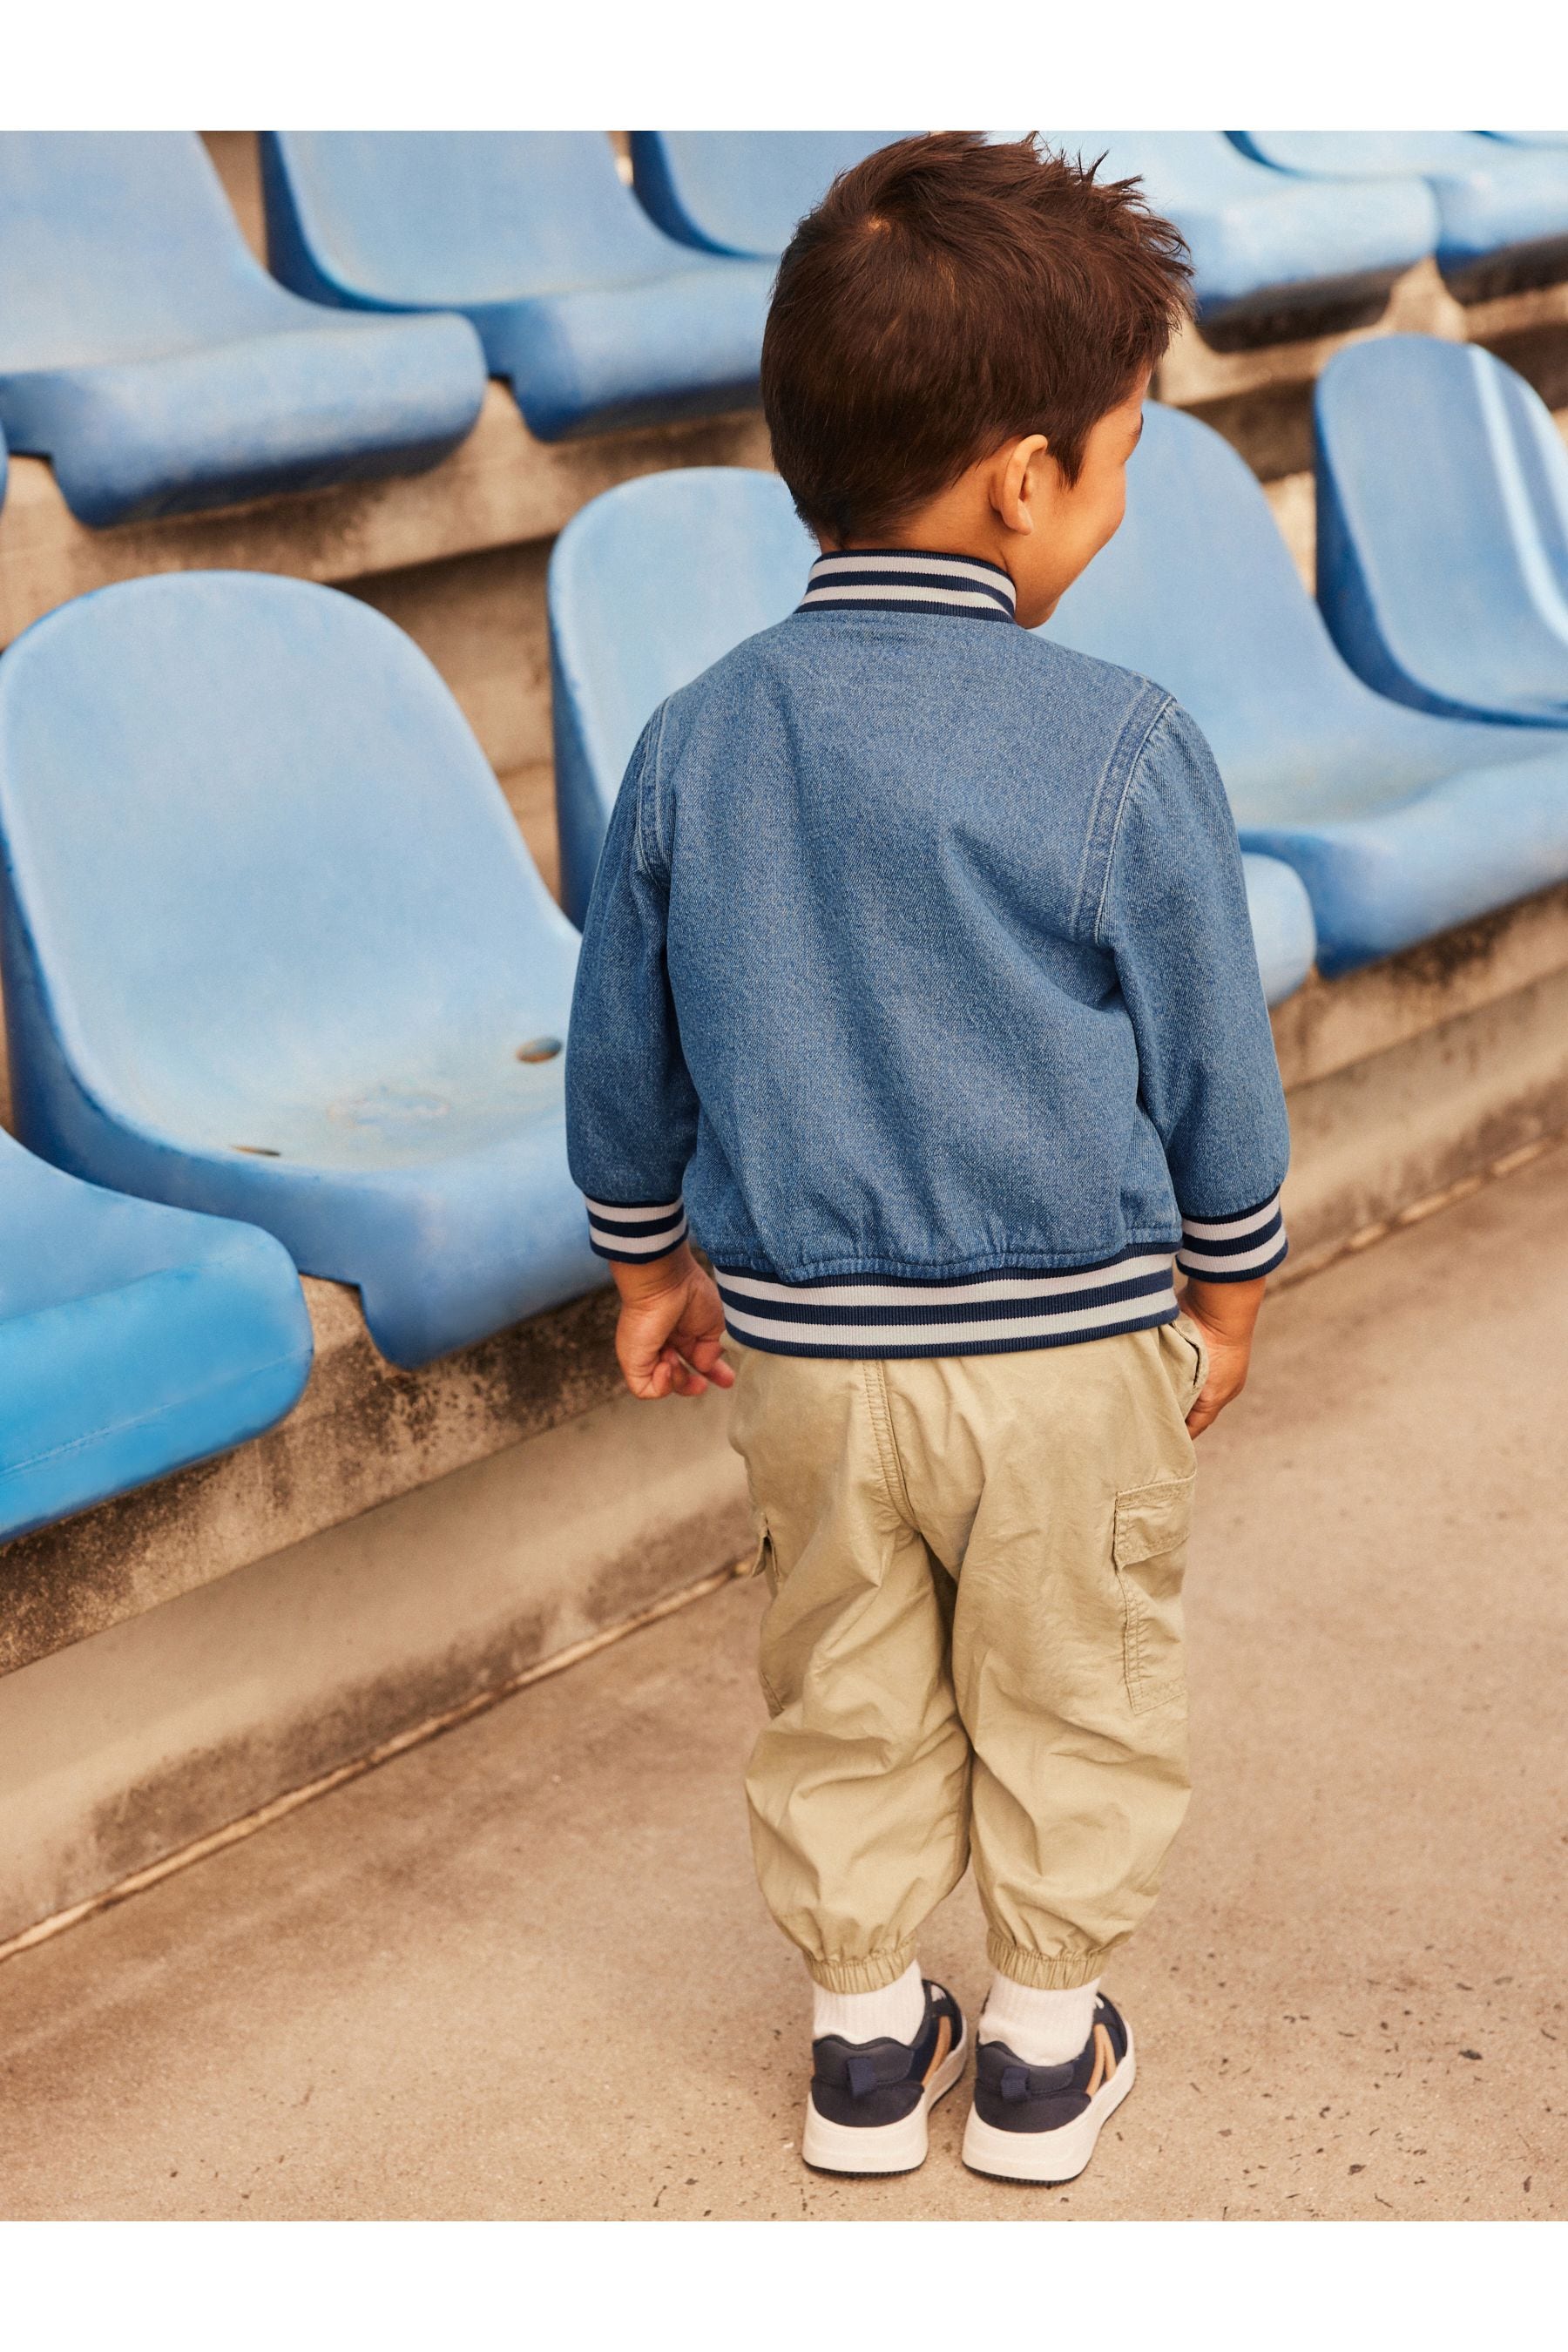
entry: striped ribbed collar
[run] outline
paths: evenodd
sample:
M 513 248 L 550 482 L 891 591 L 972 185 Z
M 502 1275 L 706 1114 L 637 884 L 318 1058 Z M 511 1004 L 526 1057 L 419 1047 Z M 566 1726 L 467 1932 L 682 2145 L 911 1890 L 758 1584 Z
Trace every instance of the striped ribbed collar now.
M 1016 589 L 1006 572 L 983 559 L 910 549 L 855 550 L 823 554 L 813 565 L 800 611 L 835 607 L 878 611 L 935 613 L 974 619 L 1010 622 L 1015 618 Z

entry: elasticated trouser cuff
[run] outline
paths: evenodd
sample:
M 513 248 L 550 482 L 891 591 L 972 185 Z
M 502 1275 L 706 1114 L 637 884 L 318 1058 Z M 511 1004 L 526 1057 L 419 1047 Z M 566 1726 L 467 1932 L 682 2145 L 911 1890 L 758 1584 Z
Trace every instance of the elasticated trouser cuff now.
M 895 1983 L 908 1969 L 915 1956 L 915 1944 L 913 1938 L 886 1952 L 876 1952 L 860 1960 L 832 1962 L 807 1958 L 807 1967 L 813 1982 L 826 1990 L 840 1993 L 869 1992 L 882 1990 Z
M 994 1932 L 987 1937 L 986 1954 L 993 1967 L 1002 1975 L 1021 1985 L 1041 1990 L 1065 1990 L 1078 1989 L 1100 1977 L 1115 1946 L 1091 1950 L 1047 1955 L 1026 1950 Z

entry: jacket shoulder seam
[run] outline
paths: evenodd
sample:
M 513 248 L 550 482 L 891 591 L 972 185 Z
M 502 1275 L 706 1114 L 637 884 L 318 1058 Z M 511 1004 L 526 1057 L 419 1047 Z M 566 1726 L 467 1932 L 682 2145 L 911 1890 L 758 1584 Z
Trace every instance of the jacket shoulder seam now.
M 1099 946 L 1116 847 L 1125 810 L 1134 780 L 1153 732 L 1174 706 L 1174 698 L 1165 690 L 1150 685 L 1137 698 L 1124 721 L 1107 761 L 1096 793 L 1073 911 L 1073 929 L 1079 929 L 1085 907 L 1092 898 L 1093 918 L 1088 930 L 1091 945 Z
M 646 880 L 668 884 L 669 876 L 663 850 L 658 756 L 668 703 L 661 703 L 645 730 L 634 782 L 634 833 L 637 864 Z M 651 801 L 651 827 L 644 820 Z M 653 855 L 649 853 L 648 833 L 651 829 Z

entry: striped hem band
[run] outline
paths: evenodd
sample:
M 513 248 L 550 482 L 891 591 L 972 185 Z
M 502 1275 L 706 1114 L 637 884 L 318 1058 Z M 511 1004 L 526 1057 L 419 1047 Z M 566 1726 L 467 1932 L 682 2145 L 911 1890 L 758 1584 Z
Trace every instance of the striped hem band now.
M 1172 1320 L 1177 1313 L 1170 1250 L 1130 1252 L 1093 1267 L 979 1276 L 955 1281 L 880 1281 L 854 1276 L 810 1284 L 786 1284 L 748 1269 L 714 1269 L 728 1327 L 735 1339 L 756 1349 L 805 1356 L 878 1359 L 999 1352 L 1060 1345 L 1146 1328 Z
M 1016 589 L 1006 572 L 984 560 L 910 550 L 855 550 L 822 555 L 812 567 L 800 611 L 831 607 L 881 611 L 934 612 L 972 618 L 1013 622 L 1016 613 Z
M 612 1204 L 587 1199 L 590 1245 L 596 1255 L 610 1260 L 635 1263 L 652 1261 L 676 1249 L 686 1237 L 688 1227 L 682 1201 L 679 1199 L 659 1204 Z
M 1278 1192 L 1260 1205 L 1229 1217 L 1200 1220 L 1184 1215 L 1182 1240 L 1176 1262 L 1184 1275 L 1205 1281 L 1249 1281 L 1272 1272 L 1287 1257 L 1288 1244 Z

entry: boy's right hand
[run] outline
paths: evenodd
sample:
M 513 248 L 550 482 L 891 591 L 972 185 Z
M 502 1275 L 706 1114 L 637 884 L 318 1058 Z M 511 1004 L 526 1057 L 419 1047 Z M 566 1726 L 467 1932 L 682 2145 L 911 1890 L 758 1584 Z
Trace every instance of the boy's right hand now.
M 1205 1384 L 1186 1417 L 1187 1431 L 1194 1438 L 1215 1420 L 1221 1411 L 1240 1393 L 1247 1376 L 1255 1328 L 1267 1285 L 1265 1276 L 1252 1281 L 1234 1283 L 1208 1283 L 1190 1278 L 1182 1296 L 1182 1309 L 1198 1327 L 1208 1354 L 1209 1367 Z
M 720 1355 L 724 1337 L 723 1313 L 717 1288 L 685 1244 L 647 1265 L 614 1262 L 612 1271 L 622 1301 L 616 1339 L 617 1359 L 627 1387 L 637 1398 L 655 1402 L 673 1394 L 698 1397 L 711 1384 L 723 1388 L 733 1386 L 734 1372 Z

